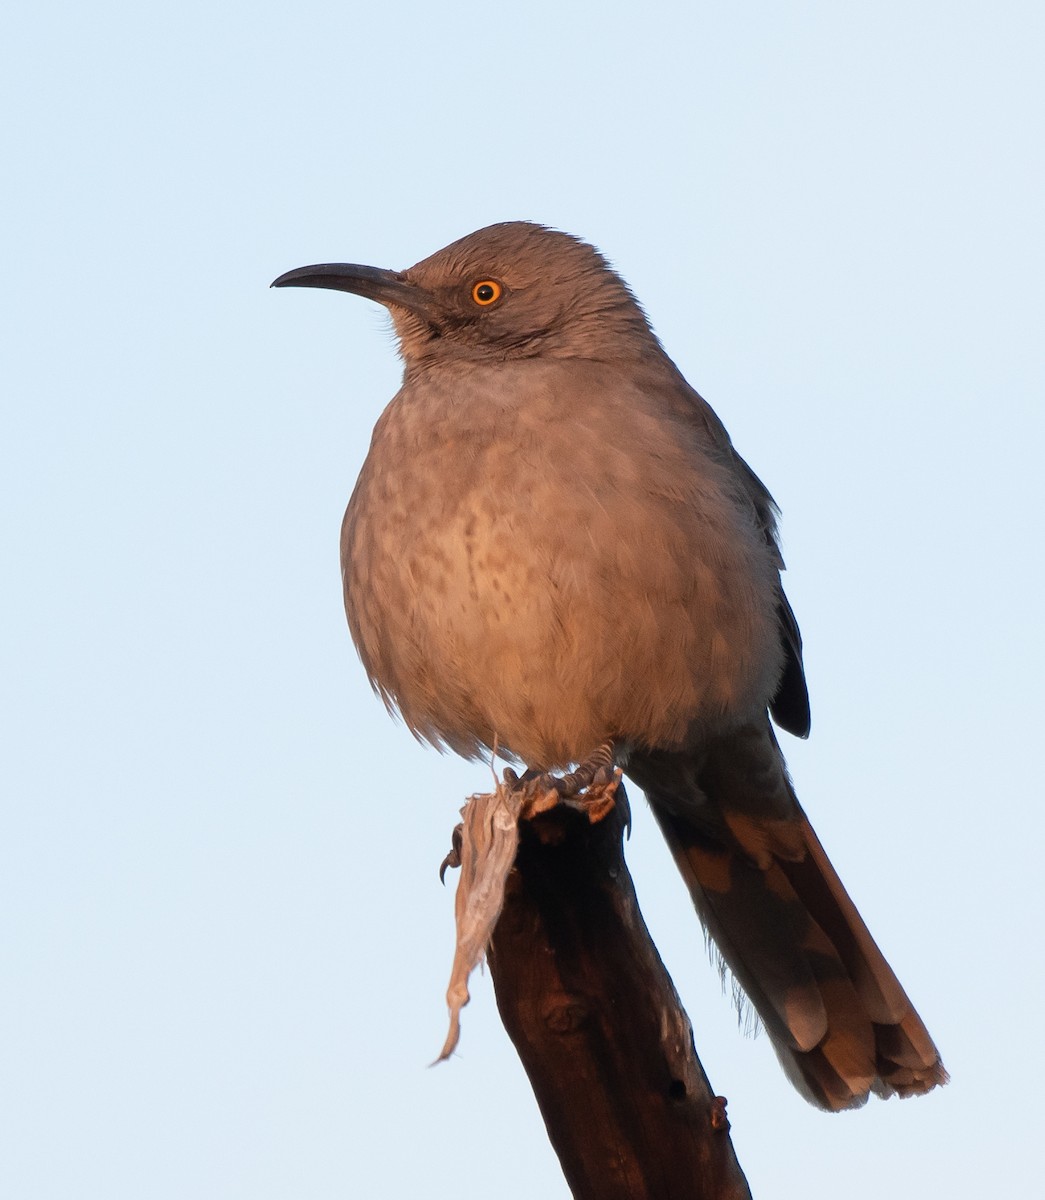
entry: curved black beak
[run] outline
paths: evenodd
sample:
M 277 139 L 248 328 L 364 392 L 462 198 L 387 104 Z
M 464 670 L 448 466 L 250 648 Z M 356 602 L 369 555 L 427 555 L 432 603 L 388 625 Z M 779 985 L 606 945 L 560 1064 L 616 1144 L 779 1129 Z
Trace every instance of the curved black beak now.
M 286 272 L 272 282 L 271 287 L 313 287 L 344 291 L 371 299 L 387 306 L 401 307 L 424 317 L 432 316 L 433 300 L 430 294 L 405 278 L 401 273 L 359 264 L 330 263 L 306 266 Z

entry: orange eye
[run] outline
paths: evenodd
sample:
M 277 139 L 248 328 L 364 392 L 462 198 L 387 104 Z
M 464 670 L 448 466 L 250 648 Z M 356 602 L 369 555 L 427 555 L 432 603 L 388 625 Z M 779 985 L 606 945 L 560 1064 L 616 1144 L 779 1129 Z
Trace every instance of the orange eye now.
M 503 292 L 502 286 L 494 280 L 482 280 L 475 284 L 471 293 L 473 301 L 482 307 L 488 307 L 496 303 L 500 298 Z

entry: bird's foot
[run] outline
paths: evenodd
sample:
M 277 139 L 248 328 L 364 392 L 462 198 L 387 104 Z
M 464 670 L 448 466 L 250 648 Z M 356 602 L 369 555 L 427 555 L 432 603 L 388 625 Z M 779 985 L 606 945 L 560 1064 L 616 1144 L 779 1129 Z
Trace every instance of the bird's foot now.
M 592 824 L 602 820 L 613 808 L 623 772 L 614 765 L 615 750 L 612 742 L 607 742 L 599 747 L 573 771 L 561 776 L 532 769 L 519 776 L 509 767 L 504 771 L 504 782 L 511 791 L 523 791 L 522 817 L 531 818 L 562 804 L 584 812 Z
M 561 805 L 572 808 L 586 815 L 591 824 L 596 824 L 605 818 L 620 801 L 625 805 L 625 822 L 630 829 L 630 817 L 627 810 L 627 799 L 621 784 L 623 771 L 614 765 L 615 747 L 609 741 L 599 747 L 573 771 L 561 776 L 531 768 L 520 777 L 512 768 L 505 768 L 502 785 L 514 799 L 517 818 L 530 820 Z M 461 868 L 464 828 L 460 823 L 453 831 L 451 849 L 439 867 L 440 882 L 444 881 L 447 870 Z

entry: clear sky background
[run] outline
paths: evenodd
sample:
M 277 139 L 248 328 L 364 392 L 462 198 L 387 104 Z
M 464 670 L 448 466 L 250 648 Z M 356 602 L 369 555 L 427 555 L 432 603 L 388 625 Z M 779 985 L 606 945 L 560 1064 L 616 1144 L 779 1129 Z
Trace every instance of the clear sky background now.
M 472 229 L 502 219 L 535 218 L 594 240 L 634 286 L 667 348 L 782 504 L 789 592 L 805 633 L 815 730 L 808 744 L 783 739 L 801 797 L 842 876 L 939 1043 L 954 1083 L 932 1097 L 831 1117 L 807 1107 L 782 1077 L 765 1038 L 745 1039 L 705 953 L 700 928 L 639 795 L 628 855 L 646 918 L 685 1001 L 712 1085 L 728 1097 L 735 1145 L 756 1197 L 1031 1195 L 1040 1176 L 1043 968 L 1042 477 L 1045 298 L 1045 11 L 1039 3 L 383 3 L 40 3 L 8 11 L 0 29 L 3 208 L 0 676 L 3 748 L 0 871 L 0 1195 L 11 1200 L 325 1200 L 347 1197 L 565 1197 L 566 1190 L 523 1073 L 498 1022 L 488 978 L 477 982 L 456 1059 L 429 1070 L 444 1035 L 454 896 L 435 877 L 463 798 L 488 784 L 488 771 L 420 748 L 371 695 L 343 622 L 337 554 L 338 525 L 376 419 L 400 377 L 387 320 L 377 306 L 342 294 L 268 291 L 279 272 L 319 260 L 404 267 Z

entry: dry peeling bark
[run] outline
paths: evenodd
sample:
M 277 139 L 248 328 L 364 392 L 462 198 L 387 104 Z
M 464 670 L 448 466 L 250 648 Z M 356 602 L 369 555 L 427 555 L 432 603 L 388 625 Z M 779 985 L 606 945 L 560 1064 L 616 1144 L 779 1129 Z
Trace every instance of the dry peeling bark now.
M 505 882 L 514 862 L 519 838 L 519 817 L 523 802 L 523 794 L 498 783 L 496 792 L 472 796 L 461 811 L 462 823 L 455 832 L 454 850 L 445 865 L 459 865 L 461 872 L 455 897 L 456 947 L 447 997 L 451 1025 L 437 1061 L 444 1061 L 453 1053 L 460 1039 L 460 1011 L 469 1001 L 468 978 L 484 957 L 503 905 Z
M 472 795 L 460 811 L 462 822 L 454 831 L 453 849 L 440 868 L 441 880 L 448 866 L 461 868 L 455 899 L 456 944 L 447 998 L 450 1022 L 446 1040 L 436 1062 L 445 1061 L 455 1050 L 460 1038 L 460 1012 L 469 1001 L 468 978 L 486 955 L 504 900 L 506 880 L 513 867 L 519 840 L 519 824 L 562 805 L 584 813 L 591 824 L 601 820 L 613 809 L 622 774 L 617 768 L 607 781 L 583 790 L 580 794 L 563 797 L 553 788 L 538 790 L 521 784 L 513 772 L 506 772 L 505 781 L 496 783 L 495 792 Z
M 473 797 L 464 810 L 460 856 L 464 891 L 457 900 L 459 938 L 450 993 L 451 1029 L 442 1057 L 452 1052 L 470 970 L 481 958 L 489 932 L 488 959 L 501 1017 L 525 1068 L 575 1200 L 750 1200 L 750 1193 L 733 1151 L 723 1098 L 715 1096 L 695 1052 L 691 1026 L 642 919 L 622 851 L 628 804 L 620 786 L 616 805 L 599 821 L 574 801 L 521 817 L 518 793 L 500 786 L 491 796 Z

